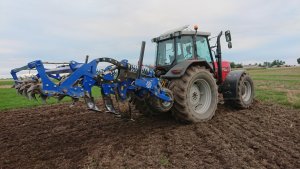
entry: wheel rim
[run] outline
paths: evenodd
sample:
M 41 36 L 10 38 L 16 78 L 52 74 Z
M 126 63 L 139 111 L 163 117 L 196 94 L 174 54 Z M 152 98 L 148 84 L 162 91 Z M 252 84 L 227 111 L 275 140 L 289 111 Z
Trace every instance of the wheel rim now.
M 251 84 L 247 81 L 246 80 L 243 84 L 242 91 L 242 97 L 243 101 L 247 102 L 248 101 L 250 100 L 252 92 Z
M 211 88 L 208 83 L 204 80 L 203 79 L 199 79 L 194 82 L 190 89 L 189 95 L 189 99 L 188 99 L 192 108 L 196 113 L 201 114 L 205 113 L 209 108 L 211 103 L 212 94 L 211 93 Z
M 164 107 L 168 107 L 171 106 L 171 102 L 167 101 L 162 101 L 162 103 L 161 103 Z M 166 93 L 166 95 L 172 99 L 172 98 L 169 93 Z

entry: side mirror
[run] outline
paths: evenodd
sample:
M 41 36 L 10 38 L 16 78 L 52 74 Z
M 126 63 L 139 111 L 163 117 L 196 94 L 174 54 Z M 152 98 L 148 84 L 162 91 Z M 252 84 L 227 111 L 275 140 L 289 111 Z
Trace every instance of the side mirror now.
M 231 34 L 229 30 L 228 29 L 225 33 L 226 42 L 231 42 Z
M 230 42 L 228 42 L 228 48 L 231 49 L 232 47 L 232 43 Z

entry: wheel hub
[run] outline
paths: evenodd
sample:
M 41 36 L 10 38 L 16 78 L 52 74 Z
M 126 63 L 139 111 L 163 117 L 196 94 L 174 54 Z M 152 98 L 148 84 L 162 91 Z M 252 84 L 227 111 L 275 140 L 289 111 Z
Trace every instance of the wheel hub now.
M 164 107 L 169 107 L 171 104 L 171 102 L 165 101 L 163 101 L 162 104 Z
M 211 90 L 211 89 L 208 83 L 204 80 L 200 79 L 200 80 L 195 81 L 193 85 L 192 85 L 190 89 L 189 96 L 190 105 L 195 112 L 201 114 L 205 113 L 208 109 L 210 106 L 212 97 Z
M 193 84 L 193 86 L 192 86 L 190 91 L 191 95 L 190 102 L 193 104 L 191 105 L 196 105 L 200 100 L 200 91 L 197 85 L 198 84 Z

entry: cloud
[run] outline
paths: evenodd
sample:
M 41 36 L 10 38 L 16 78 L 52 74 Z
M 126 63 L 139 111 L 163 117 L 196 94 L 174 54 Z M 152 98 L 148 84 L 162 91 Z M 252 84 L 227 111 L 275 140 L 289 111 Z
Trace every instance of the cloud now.
M 22 50 L 22 49 L 25 45 L 18 41 L 14 40 L 9 40 L 11 39 L 6 40 L 2 40 L 4 39 L 0 40 L 0 55 L 10 55 L 14 54 L 18 52 L 18 50 Z
M 290 45 L 300 46 L 300 13 L 299 9 L 300 1 L 294 0 L 267 0 L 263 1 L 255 0 L 240 1 L 236 0 L 213 0 L 209 1 L 199 0 L 190 0 L 186 1 L 170 0 L 161 1 L 157 0 L 148 1 L 134 0 L 63 0 L 43 1 L 29 0 L 25 1 L 19 0 L 1 0 L 0 5 L 0 58 L 0 72 L 5 72 L 3 66 L 15 67 L 14 62 L 4 60 L 8 57 L 27 62 L 38 59 L 54 61 L 84 60 L 84 55 L 89 54 L 93 58 L 107 56 L 119 59 L 127 58 L 130 62 L 137 63 L 141 40 L 147 40 L 145 63 L 154 63 L 155 45 L 151 43 L 150 39 L 170 29 L 188 24 L 198 24 L 200 30 L 209 31 L 215 36 L 220 30 L 231 29 L 234 48 L 230 50 L 225 48 L 227 43 L 223 42 L 225 59 L 241 62 L 246 60 L 250 61 L 271 60 L 275 57 L 283 56 L 292 61 L 299 51 L 296 46 L 291 49 Z

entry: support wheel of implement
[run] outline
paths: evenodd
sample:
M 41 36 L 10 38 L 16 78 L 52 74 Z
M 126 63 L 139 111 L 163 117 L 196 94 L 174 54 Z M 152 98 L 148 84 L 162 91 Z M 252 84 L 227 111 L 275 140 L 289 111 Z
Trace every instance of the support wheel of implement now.
M 166 88 L 162 88 L 162 89 L 165 93 L 171 100 L 171 101 L 167 102 L 169 101 L 164 101 L 154 96 L 147 99 L 146 100 L 146 104 L 151 107 L 152 110 L 159 113 L 164 113 L 169 112 L 173 105 L 173 99 L 174 99 L 172 91 Z
M 226 104 L 228 104 L 241 109 L 249 108 L 252 103 L 253 103 L 254 97 L 254 85 L 252 80 L 248 74 L 244 73 L 239 80 L 237 88 L 237 99 L 231 100 L 226 101 L 226 98 L 224 98 L 226 102 Z
M 187 69 L 185 73 L 181 78 L 172 80 L 168 88 L 173 92 L 174 98 L 174 105 L 171 110 L 174 117 L 180 121 L 189 122 L 197 122 L 206 121 L 210 119 L 214 116 L 217 106 L 218 100 L 218 92 L 216 82 L 211 72 L 204 67 L 196 66 L 192 66 Z

